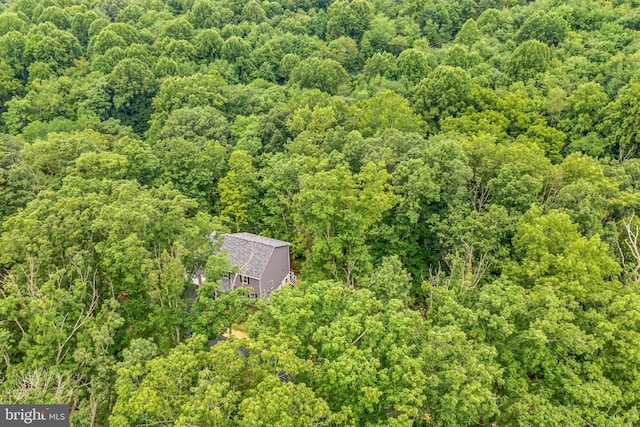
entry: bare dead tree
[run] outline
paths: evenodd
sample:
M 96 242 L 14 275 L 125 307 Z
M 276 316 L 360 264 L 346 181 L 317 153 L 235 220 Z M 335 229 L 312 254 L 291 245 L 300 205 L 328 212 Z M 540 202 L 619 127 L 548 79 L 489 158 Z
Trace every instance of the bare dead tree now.
M 446 282 L 446 289 L 449 289 L 454 278 L 460 282 L 459 289 L 461 293 L 475 290 L 488 270 L 488 264 L 487 257 L 489 253 L 487 250 L 478 256 L 474 254 L 474 246 L 462 237 L 463 250 L 461 256 L 457 253 L 453 256 L 445 256 L 444 260 L 449 270 L 449 274 Z M 432 267 L 430 269 L 429 280 L 432 286 L 442 286 L 443 283 L 441 278 L 443 274 L 440 268 L 434 276 Z
M 483 207 L 488 200 L 491 195 L 491 188 L 490 188 L 479 180 L 477 180 L 471 193 L 470 199 L 474 210 L 479 212 Z
M 31 393 L 35 393 L 39 395 L 51 391 L 56 402 L 65 403 L 75 401 L 74 396 L 77 395 L 76 391 L 83 386 L 81 379 L 73 374 L 69 373 L 65 374 L 58 372 L 54 373 L 46 369 L 35 369 L 26 373 L 18 372 L 15 377 L 15 381 L 16 385 L 10 389 L 4 397 L 7 403 L 20 403 L 25 401 Z
M 355 282 L 352 276 L 352 273 L 355 267 L 356 261 L 357 260 L 352 260 L 348 262 L 347 262 L 344 268 L 346 276 L 346 285 L 351 288 L 355 289 Z
M 634 155 L 636 151 L 636 147 L 633 147 L 628 150 L 627 150 L 623 147 L 622 143 L 619 143 L 619 154 L 618 161 L 621 163 L 629 159 Z
M 88 283 L 91 287 L 92 291 L 91 296 L 91 300 L 88 309 L 82 308 L 71 330 L 63 341 L 57 343 L 56 366 L 60 364 L 70 349 L 65 347 L 77 332 L 92 316 L 98 304 L 99 294 L 96 286 L 97 276 L 97 271 L 93 271 L 93 275 L 91 278 L 89 271 L 84 272 L 72 259 L 69 263 L 75 267 L 78 275 L 83 283 Z M 64 330 L 64 325 L 67 319 L 68 313 L 63 317 L 62 324 L 53 326 L 60 330 Z
M 464 266 L 461 270 L 461 291 L 463 286 L 470 290 L 475 289 L 478 285 L 486 272 L 488 267 L 486 260 L 488 252 L 486 251 L 480 255 L 474 266 L 474 247 L 470 244 L 463 238 L 462 242 L 465 248 Z M 468 280 L 468 285 L 466 274 L 472 275 Z
M 440 264 L 438 264 L 438 268 L 435 270 L 433 265 L 429 265 L 429 274 L 427 280 L 429 284 L 429 309 L 433 308 L 434 297 L 433 293 L 433 289 L 437 287 L 442 287 L 449 290 L 451 283 L 452 279 L 451 275 L 445 275 Z M 423 280 L 424 283 L 424 277 Z
M 8 368 L 11 364 L 11 361 L 9 355 L 5 349 L 1 349 L 2 356 L 5 364 Z
M 633 276 L 633 280 L 636 282 L 640 281 L 640 250 L 638 245 L 638 241 L 640 234 L 640 230 L 638 226 L 632 227 L 633 218 L 633 214 L 629 219 L 622 222 L 627 235 L 625 240 L 625 244 L 630 251 L 635 262 L 635 265 L 630 272 Z M 619 251 L 621 255 L 623 267 L 625 264 L 624 252 L 619 247 Z
M 563 175 L 559 170 L 549 178 L 544 180 L 544 186 L 541 194 L 543 203 L 546 205 L 554 204 L 559 193 L 562 187 Z
M 443 280 L 442 277 L 445 276 L 444 272 L 442 271 L 442 267 L 439 263 L 437 269 L 434 269 L 434 265 L 430 265 L 429 270 L 429 275 L 428 280 L 432 287 L 444 287 L 445 289 L 449 289 L 452 281 L 451 275 L 445 277 L 447 278 Z
M 37 266 L 33 257 L 29 257 L 28 262 L 28 271 L 26 271 L 22 265 L 20 267 L 27 280 L 26 281 L 26 290 L 29 298 L 34 299 L 41 299 L 39 293 L 39 288 L 36 284 L 36 275 L 39 269 L 39 266 Z M 21 287 L 15 287 L 19 291 Z
M 620 256 L 620 262 L 623 267 L 626 265 L 626 258 L 623 251 L 619 241 L 616 241 L 616 247 Z

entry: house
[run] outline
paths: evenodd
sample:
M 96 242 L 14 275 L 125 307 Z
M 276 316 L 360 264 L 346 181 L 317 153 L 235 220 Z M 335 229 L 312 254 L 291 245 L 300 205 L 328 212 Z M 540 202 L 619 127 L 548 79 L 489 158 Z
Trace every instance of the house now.
M 254 289 L 253 294 L 258 297 L 263 296 L 268 296 L 275 290 L 288 283 L 293 284 L 296 279 L 290 268 L 290 243 L 249 233 L 224 234 L 221 250 L 228 253 L 231 264 L 234 268 L 234 272 L 230 272 L 223 278 L 220 290 L 224 291 L 242 287 L 249 287 Z M 204 280 L 203 272 L 198 272 L 193 284 L 200 285 Z M 210 237 L 215 240 L 215 234 Z

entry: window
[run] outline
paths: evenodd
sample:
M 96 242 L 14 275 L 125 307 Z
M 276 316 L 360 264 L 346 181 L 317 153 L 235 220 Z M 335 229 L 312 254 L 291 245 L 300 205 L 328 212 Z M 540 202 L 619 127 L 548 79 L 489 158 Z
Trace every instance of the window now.
M 240 276 L 240 280 L 242 285 L 249 285 L 249 278 L 246 276 Z
M 242 296 L 246 298 L 252 299 L 253 300 L 257 299 L 257 294 L 254 292 L 250 292 L 252 293 L 242 293 Z

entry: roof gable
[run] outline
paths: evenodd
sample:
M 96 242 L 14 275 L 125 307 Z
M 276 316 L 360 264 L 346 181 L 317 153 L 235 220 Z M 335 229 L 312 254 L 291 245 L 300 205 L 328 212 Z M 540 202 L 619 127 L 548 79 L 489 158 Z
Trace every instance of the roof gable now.
M 254 242 L 269 246 L 276 247 L 289 246 L 290 244 L 289 242 L 283 241 L 262 236 L 250 233 L 242 232 L 244 233 L 238 233 L 228 234 L 224 237 L 232 237 L 236 239 L 243 240 L 247 242 Z
M 223 237 L 222 250 L 226 250 L 232 265 L 239 268 L 239 274 L 253 278 L 260 279 L 264 273 L 268 265 L 274 250 L 279 247 L 289 246 L 290 243 L 249 233 L 236 233 L 234 234 L 228 234 Z

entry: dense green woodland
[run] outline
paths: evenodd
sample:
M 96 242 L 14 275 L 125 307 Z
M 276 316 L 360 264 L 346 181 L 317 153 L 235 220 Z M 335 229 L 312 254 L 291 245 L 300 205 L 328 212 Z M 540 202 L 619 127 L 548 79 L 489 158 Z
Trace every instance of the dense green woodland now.
M 69 403 L 74 426 L 632 426 L 640 422 L 640 0 L 540 0 L 3 0 L 0 12 L 0 403 Z M 251 301 L 233 290 L 214 301 L 215 279 L 203 284 L 194 300 L 189 276 L 201 268 L 213 279 L 231 268 L 206 235 L 212 232 L 246 231 L 290 241 L 302 284 L 275 292 L 271 300 Z M 245 324 L 249 337 L 208 344 L 235 324 Z

